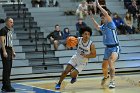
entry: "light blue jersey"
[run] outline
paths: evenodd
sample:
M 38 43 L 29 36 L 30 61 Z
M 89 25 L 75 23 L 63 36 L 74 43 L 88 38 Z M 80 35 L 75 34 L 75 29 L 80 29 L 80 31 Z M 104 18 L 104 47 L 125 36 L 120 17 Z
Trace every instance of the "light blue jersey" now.
M 102 30 L 103 36 L 103 41 L 104 45 L 112 45 L 119 44 L 119 41 L 117 35 L 116 27 L 113 21 L 111 22 L 107 22 L 109 23 L 103 24 L 100 28 L 101 32 Z

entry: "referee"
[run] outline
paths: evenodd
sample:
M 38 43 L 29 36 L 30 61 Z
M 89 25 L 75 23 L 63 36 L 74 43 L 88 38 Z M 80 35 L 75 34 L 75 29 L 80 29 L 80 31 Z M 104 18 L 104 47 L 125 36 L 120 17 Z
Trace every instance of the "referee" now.
M 0 30 L 0 35 L 1 49 L 0 48 L 2 62 L 3 66 L 3 69 L 2 82 L 3 85 L 1 89 L 3 92 L 15 92 L 15 89 L 11 86 L 10 77 L 12 65 L 12 60 L 14 56 L 15 58 L 15 53 L 13 47 L 12 41 L 13 35 L 12 37 L 13 30 L 12 32 L 13 23 L 13 19 L 11 18 L 6 18 L 5 21 L 5 25 L 7 25 Z

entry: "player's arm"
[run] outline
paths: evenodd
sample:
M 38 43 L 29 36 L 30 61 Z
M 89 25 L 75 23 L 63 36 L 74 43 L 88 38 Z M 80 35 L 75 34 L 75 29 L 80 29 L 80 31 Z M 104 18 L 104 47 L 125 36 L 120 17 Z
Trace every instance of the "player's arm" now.
M 107 22 L 111 22 L 112 20 L 111 16 L 109 15 L 107 11 L 103 8 L 102 7 L 99 3 L 98 0 L 96 0 L 96 4 L 97 6 L 101 11 L 104 15 L 107 20 L 109 21 Z
M 96 21 L 94 18 L 94 17 L 91 11 L 90 12 L 90 17 L 92 21 L 95 28 L 99 31 L 100 30 L 100 26 Z
M 0 36 L 0 40 L 3 52 L 4 57 L 7 57 L 7 53 L 5 47 L 5 42 L 4 44 L 5 38 L 5 36 Z
M 95 58 L 96 56 L 96 52 L 95 45 L 92 43 L 90 47 L 90 52 L 91 50 L 90 54 L 83 54 L 82 56 L 86 58 Z

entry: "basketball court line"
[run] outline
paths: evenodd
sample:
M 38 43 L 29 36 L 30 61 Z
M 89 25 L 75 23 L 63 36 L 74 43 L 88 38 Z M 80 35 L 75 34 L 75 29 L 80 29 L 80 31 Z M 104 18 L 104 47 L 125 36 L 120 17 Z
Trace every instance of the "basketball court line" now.
M 17 83 L 12 83 L 12 85 L 16 90 L 17 91 L 13 93 L 61 93 L 58 91 L 56 91 L 48 89 L 42 89 L 44 88 L 34 86 L 30 86 L 25 84 Z M 0 93 L 7 93 L 7 92 L 1 92 L 0 90 Z M 0 88 L 2 85 L 3 84 L 0 84 Z M 13 92 L 9 92 L 8 93 L 12 93 Z
M 29 80 L 19 80 L 13 82 L 12 84 L 14 88 L 15 88 L 17 92 L 15 93 L 139 93 L 140 89 L 140 83 L 137 82 L 140 80 L 140 74 L 135 74 L 133 75 L 120 75 L 116 76 L 116 88 L 114 89 L 109 89 L 108 86 L 102 88 L 100 84 L 102 77 L 97 76 L 93 75 L 87 76 L 79 76 L 76 83 L 72 84 L 70 83 L 70 79 L 72 78 L 67 77 L 62 84 L 61 89 L 60 91 L 55 89 L 56 82 L 58 82 L 59 77 L 57 78 L 44 78 Z M 109 83 L 109 82 L 110 81 L 106 82 Z M 0 85 L 1 87 L 1 83 Z

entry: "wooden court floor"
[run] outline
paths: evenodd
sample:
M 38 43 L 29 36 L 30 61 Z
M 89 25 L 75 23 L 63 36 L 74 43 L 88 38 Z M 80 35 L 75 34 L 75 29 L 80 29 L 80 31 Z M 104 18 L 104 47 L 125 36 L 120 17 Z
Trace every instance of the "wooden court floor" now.
M 79 76 L 77 82 L 76 82 L 73 84 L 69 83 L 70 79 L 69 77 L 66 78 L 62 84 L 61 89 L 60 91 L 54 89 L 55 85 L 59 78 L 59 77 L 50 78 L 46 78 L 25 80 L 15 81 L 12 83 L 17 92 L 15 93 L 140 93 L 140 84 L 139 82 L 140 78 L 140 74 L 130 74 L 128 75 L 124 74 L 126 75 L 122 74 L 124 75 L 117 75 L 116 78 L 116 88 L 112 89 L 109 89 L 107 86 L 103 88 L 103 87 L 100 86 L 100 84 L 102 77 L 100 76 L 91 75 L 89 76 Z M 108 80 L 107 85 L 109 82 Z

